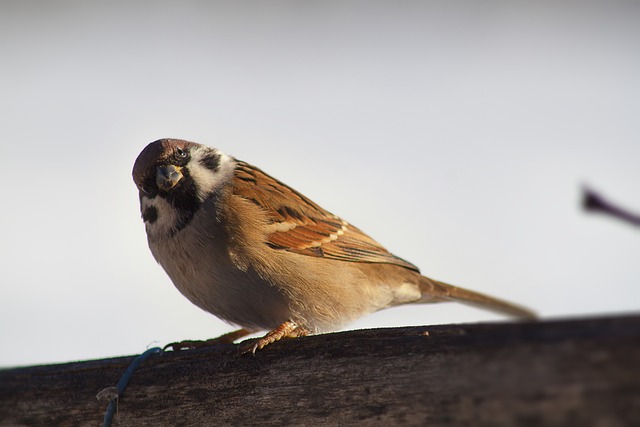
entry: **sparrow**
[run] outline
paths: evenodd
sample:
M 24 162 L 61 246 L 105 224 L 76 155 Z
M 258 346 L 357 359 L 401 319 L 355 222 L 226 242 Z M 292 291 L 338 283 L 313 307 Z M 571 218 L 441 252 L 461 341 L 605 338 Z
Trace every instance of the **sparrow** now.
M 284 337 L 295 337 L 338 330 L 365 315 L 390 307 L 406 304 L 458 301 L 518 317 L 532 319 L 535 314 L 524 307 L 423 276 L 415 265 L 391 253 L 357 227 L 324 209 L 302 194 L 254 166 L 208 146 L 177 139 L 160 139 L 147 145 L 135 160 L 132 176 L 139 193 L 141 212 L 151 253 L 181 293 L 198 307 L 242 328 L 213 341 L 229 342 L 259 331 L 270 331 L 262 337 L 249 341 L 245 350 L 254 352 Z

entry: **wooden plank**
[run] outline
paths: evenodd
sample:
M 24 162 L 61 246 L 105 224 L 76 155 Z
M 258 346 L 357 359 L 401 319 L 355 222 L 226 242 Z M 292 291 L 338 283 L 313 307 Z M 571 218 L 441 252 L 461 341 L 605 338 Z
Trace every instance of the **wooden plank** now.
M 120 400 L 114 425 L 399 425 L 458 426 L 462 425 L 575 426 L 631 426 L 640 423 L 640 315 L 601 318 L 523 323 L 469 324 L 353 331 L 308 337 L 276 343 L 252 355 L 239 355 L 235 345 L 224 345 L 190 351 L 153 355 L 139 367 Z M 94 397 L 101 389 L 114 385 L 134 357 L 126 357 L 55 365 L 30 367 L 0 371 L 0 425 L 100 425 L 107 403 Z

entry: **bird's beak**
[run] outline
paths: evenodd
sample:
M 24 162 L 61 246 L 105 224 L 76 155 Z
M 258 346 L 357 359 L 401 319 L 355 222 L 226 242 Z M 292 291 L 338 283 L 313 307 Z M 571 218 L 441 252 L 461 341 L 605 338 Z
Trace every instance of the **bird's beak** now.
M 167 191 L 174 187 L 180 180 L 184 176 L 181 172 L 182 168 L 177 166 L 171 165 L 167 165 L 163 166 L 158 166 L 156 173 L 156 183 L 159 188 L 165 191 Z

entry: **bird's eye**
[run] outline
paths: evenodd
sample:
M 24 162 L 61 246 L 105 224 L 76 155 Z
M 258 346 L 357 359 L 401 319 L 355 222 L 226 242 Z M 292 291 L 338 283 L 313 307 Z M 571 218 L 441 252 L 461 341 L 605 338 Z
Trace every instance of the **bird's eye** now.
M 147 185 L 143 185 L 141 188 L 141 191 L 146 194 L 149 194 L 150 193 L 150 189 Z
M 178 156 L 183 158 L 187 157 L 187 152 L 184 150 L 180 148 L 177 148 L 176 151 L 178 155 Z

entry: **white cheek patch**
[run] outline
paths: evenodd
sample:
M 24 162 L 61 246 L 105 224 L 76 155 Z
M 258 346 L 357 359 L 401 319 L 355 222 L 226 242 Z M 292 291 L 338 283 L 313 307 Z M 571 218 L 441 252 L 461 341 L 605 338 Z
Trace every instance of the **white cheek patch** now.
M 180 219 L 174 207 L 170 205 L 167 201 L 160 197 L 155 197 L 151 199 L 143 196 L 141 200 L 141 210 L 143 213 L 148 209 L 155 209 L 157 215 L 156 216 L 155 220 L 146 220 L 145 222 L 146 232 L 150 238 L 154 238 L 168 235 L 172 233 L 177 226 Z
M 226 182 L 233 173 L 235 168 L 235 162 L 233 158 L 217 150 L 213 150 L 218 156 L 218 169 L 215 171 L 203 165 L 200 161 L 208 154 L 210 154 L 209 148 L 204 147 L 200 147 L 191 151 L 192 158 L 187 166 L 190 176 L 196 184 L 199 199 L 202 201 L 210 194 Z

